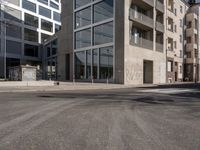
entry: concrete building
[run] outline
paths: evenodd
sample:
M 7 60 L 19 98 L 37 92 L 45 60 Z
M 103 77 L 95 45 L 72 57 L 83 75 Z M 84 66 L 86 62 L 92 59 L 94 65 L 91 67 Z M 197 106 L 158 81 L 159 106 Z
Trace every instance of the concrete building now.
M 1 11 L 0 16 L 1 23 L 0 27 L 0 77 L 3 78 L 4 74 L 5 59 L 7 68 L 12 66 L 23 65 L 27 65 L 41 66 L 42 58 L 42 52 L 40 48 L 40 44 L 44 42 L 47 38 L 51 36 L 60 30 L 61 24 L 60 18 L 61 8 L 61 4 L 60 0 L 5 0 L 6 2 L 1 4 L 0 7 Z
M 63 9 L 62 16 L 62 31 L 58 39 L 59 46 L 58 57 L 58 80 L 66 80 L 91 81 L 92 79 L 96 82 L 111 82 L 123 84 L 137 84 L 152 83 L 157 84 L 162 83 L 166 83 L 166 41 L 165 39 L 166 35 L 164 23 L 166 24 L 166 0 L 98 0 L 94 1 L 90 0 L 64 0 L 62 5 Z
M 186 1 L 180 0 L 167 0 L 167 30 L 166 34 L 167 38 L 167 83 L 183 82 L 184 78 L 184 58 L 185 44 L 185 32 L 186 26 L 185 21 L 185 17 L 189 7 L 189 5 Z
M 187 39 L 185 55 L 185 80 L 190 81 L 200 81 L 200 72 L 199 74 L 200 68 L 199 69 L 200 65 L 200 35 L 200 4 L 193 4 L 189 9 L 187 14 L 186 17 L 186 26 L 187 24 L 186 33 L 186 39 Z

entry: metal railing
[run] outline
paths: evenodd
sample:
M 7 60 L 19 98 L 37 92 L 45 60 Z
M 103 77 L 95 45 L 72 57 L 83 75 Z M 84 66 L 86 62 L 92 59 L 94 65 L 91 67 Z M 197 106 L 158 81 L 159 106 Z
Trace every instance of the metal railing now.
M 164 4 L 162 3 L 158 0 L 157 0 L 157 4 L 156 5 L 157 9 L 163 12 L 164 12 Z
M 153 41 L 147 39 L 141 38 L 136 38 L 133 36 L 131 36 L 130 40 L 130 44 L 133 45 L 134 45 L 145 48 L 153 50 Z
M 152 6 L 154 6 L 154 0 L 141 0 L 144 2 Z
M 164 45 L 160 43 L 156 43 L 156 51 L 163 52 L 164 46 Z
M 160 31 L 164 32 L 164 24 L 160 23 L 161 22 L 156 21 L 156 28 Z
M 129 16 L 131 20 L 137 21 L 145 25 L 147 25 L 153 28 L 153 19 L 148 16 L 145 15 L 131 8 L 130 7 Z

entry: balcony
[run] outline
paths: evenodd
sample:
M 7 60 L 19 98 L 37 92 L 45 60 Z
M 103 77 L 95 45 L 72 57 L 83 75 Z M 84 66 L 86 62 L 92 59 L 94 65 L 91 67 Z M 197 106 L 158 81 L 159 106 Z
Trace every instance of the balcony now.
M 153 7 L 154 7 L 154 0 L 141 0 L 144 2 Z
M 144 48 L 153 50 L 153 41 L 142 38 L 135 38 L 132 36 L 131 35 L 130 44 L 133 45 Z
M 186 21 L 189 21 L 187 22 L 192 21 L 196 19 L 197 21 L 198 17 L 197 14 L 196 14 L 192 12 L 190 14 L 189 12 L 186 16 Z
M 157 21 L 156 24 L 156 29 L 161 32 L 164 32 L 164 25 L 161 23 Z
M 164 47 L 163 44 L 159 43 L 156 43 L 156 51 L 161 52 L 163 52 Z
M 192 36 L 198 33 L 197 30 L 198 29 L 192 28 L 188 28 L 187 27 L 186 32 L 187 37 Z
M 197 49 L 197 47 L 198 47 L 196 43 L 187 43 L 186 45 L 186 49 L 190 50 L 193 49 Z
M 129 14 L 129 18 L 130 20 L 138 22 L 146 26 L 148 26 L 152 28 L 153 28 L 153 23 L 154 25 L 153 20 L 153 19 L 148 16 L 145 15 L 131 8 L 130 9 Z
M 158 0 L 157 0 L 156 7 L 158 10 L 164 13 L 164 7 L 163 3 Z

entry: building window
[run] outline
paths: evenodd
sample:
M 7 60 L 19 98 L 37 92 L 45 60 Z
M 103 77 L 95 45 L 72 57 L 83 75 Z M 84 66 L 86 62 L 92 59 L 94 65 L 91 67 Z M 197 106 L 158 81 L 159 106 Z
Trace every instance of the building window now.
M 81 51 L 83 52 L 76 52 L 75 55 L 75 78 L 78 79 L 84 79 L 85 77 L 85 59 L 86 59 L 85 55 L 85 51 Z
M 38 32 L 36 31 L 25 28 L 24 31 L 24 39 L 28 41 L 37 42 L 38 42 Z
M 22 51 L 22 44 L 19 42 L 8 40 L 6 40 L 6 51 L 7 53 L 21 55 Z
M 38 46 L 28 44 L 24 44 L 24 55 L 27 56 L 34 57 L 38 57 Z
M 59 13 L 55 12 L 53 12 L 53 19 L 56 21 L 60 22 L 61 21 L 61 17 Z
M 36 13 L 36 4 L 33 3 L 29 1 L 25 0 L 23 0 L 22 3 L 22 7 L 25 9 Z
M 94 49 L 93 51 L 92 49 L 92 65 L 93 79 L 97 79 L 98 77 L 98 61 L 99 63 L 98 54 L 98 49 Z
M 99 73 L 100 79 L 109 79 L 113 78 L 113 47 L 106 47 L 104 48 L 100 48 L 99 57 Z
M 7 33 L 6 31 L 6 36 L 7 36 L 20 39 L 22 38 L 22 28 L 13 24 L 7 24 L 6 29 Z
M 91 73 L 92 59 L 91 50 L 87 50 L 86 53 L 86 78 L 89 79 L 93 79 L 91 77 Z
M 87 47 L 91 46 L 91 29 L 85 29 L 87 30 L 83 30 L 75 33 L 75 39 L 76 43 L 75 41 L 75 47 L 76 49 L 80 48 Z
M 45 17 L 50 18 L 51 18 L 51 10 L 48 9 L 41 6 L 39 6 L 39 14 Z
M 183 27 L 183 21 L 184 20 L 180 19 L 180 27 Z
M 183 8 L 184 7 L 180 6 L 180 13 L 183 13 Z
M 113 0 L 105 0 L 103 1 L 98 3 L 94 5 L 94 23 L 108 19 L 113 17 Z
M 75 28 L 83 27 L 84 26 L 92 24 L 91 23 L 91 7 L 89 7 L 87 8 L 82 10 L 75 13 L 76 23 L 75 24 Z
M 52 55 L 56 55 L 57 54 L 57 50 L 58 44 L 57 39 L 51 42 L 53 43 L 51 45 L 52 49 Z
M 59 10 L 59 5 L 58 5 L 55 3 L 51 1 L 50 0 L 50 5 L 51 7 L 56 9 Z
M 48 0 L 37 0 L 37 1 L 42 3 L 48 5 Z
M 57 24 L 55 24 L 55 33 L 61 30 L 61 26 Z
M 168 61 L 167 64 L 167 68 L 168 72 L 173 72 L 173 61 Z
M 91 0 L 75 0 L 75 8 L 77 8 L 85 5 L 91 2 Z
M 53 23 L 45 20 L 43 19 L 41 19 L 41 29 L 51 32 L 53 31 Z
M 93 37 L 94 39 L 94 43 L 92 44 L 97 45 L 108 43 L 114 42 L 113 41 L 113 22 L 109 22 L 109 23 L 104 24 L 94 27 L 94 33 Z
M 44 42 L 51 36 L 43 33 L 42 33 L 41 34 L 41 42 Z
M 38 28 L 38 17 L 36 17 L 32 15 L 25 13 L 24 18 L 25 22 L 25 26 L 26 25 L 32 26 Z

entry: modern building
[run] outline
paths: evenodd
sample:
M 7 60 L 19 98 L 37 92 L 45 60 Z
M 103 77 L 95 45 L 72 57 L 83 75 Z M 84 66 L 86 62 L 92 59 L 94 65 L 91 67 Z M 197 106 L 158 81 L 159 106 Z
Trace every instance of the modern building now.
M 57 63 L 58 61 L 58 80 L 66 80 L 89 81 L 93 80 L 96 82 L 111 82 L 123 84 L 137 84 L 152 83 L 157 84 L 162 83 L 166 83 L 166 42 L 165 38 L 166 10 L 166 4 L 165 0 L 84 0 L 66 0 L 62 2 L 62 31 L 58 39 L 59 49 Z
M 41 66 L 42 60 L 42 55 L 43 53 L 40 45 L 48 38 L 60 30 L 61 24 L 60 18 L 61 10 L 61 0 L 5 0 L 5 3 L 2 3 L 0 6 L 1 11 L 0 16 L 1 23 L 0 27 L 0 77 L 4 78 L 4 67 L 6 66 L 7 71 L 9 67 L 19 65 L 28 65 Z

